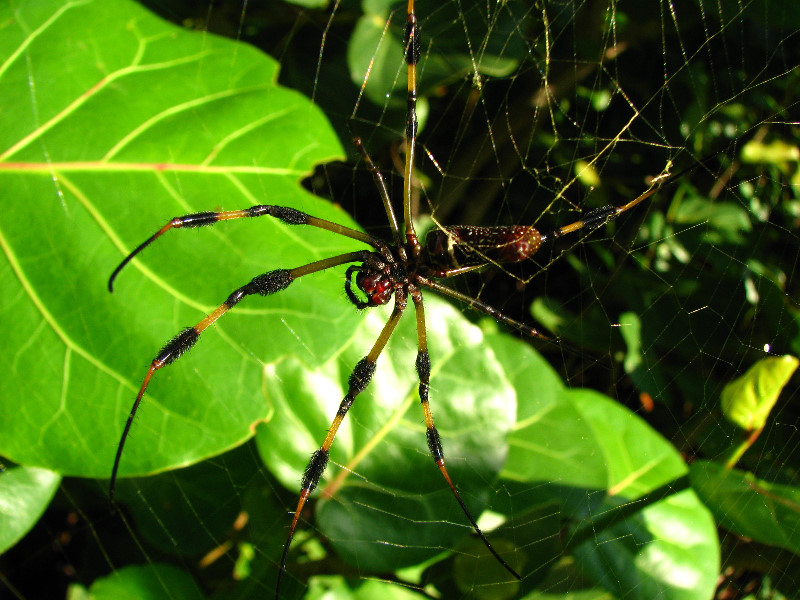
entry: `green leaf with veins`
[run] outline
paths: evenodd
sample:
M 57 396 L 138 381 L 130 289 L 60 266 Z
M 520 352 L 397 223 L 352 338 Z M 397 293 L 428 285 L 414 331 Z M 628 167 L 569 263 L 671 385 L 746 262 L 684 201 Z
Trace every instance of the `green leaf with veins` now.
M 268 269 L 298 265 L 362 246 L 324 231 L 283 225 L 268 219 L 226 222 L 203 230 L 173 231 L 144 252 L 117 279 L 113 296 L 106 291 L 107 278 L 123 256 L 174 215 L 219 208 L 240 208 L 263 202 L 287 205 L 354 227 L 347 215 L 303 191 L 297 181 L 318 162 L 340 156 L 342 151 L 318 109 L 298 94 L 275 85 L 276 63 L 254 49 L 210 36 L 175 29 L 129 3 L 68 3 L 56 14 L 37 13 L 33 4 L 15 13 L 21 49 L 9 53 L 3 92 L 23 99 L 28 76 L 38 91 L 36 109 L 25 119 L 4 123 L 0 178 L 12 199 L 2 230 L 4 303 L 0 314 L 10 338 L 4 352 L 14 371 L 3 390 L 20 402 L 2 404 L 2 453 L 20 462 L 46 466 L 66 475 L 108 477 L 123 424 L 149 362 L 167 340 L 214 309 L 233 290 Z M 364 320 L 342 294 L 341 268 L 299 280 L 279 295 L 246 299 L 208 331 L 188 355 L 154 375 L 122 457 L 120 475 L 146 475 L 193 463 L 243 443 L 265 421 L 266 462 L 288 487 L 296 488 L 309 454 L 318 445 L 344 392 L 342 386 L 355 363 L 374 342 L 387 315 L 378 310 Z M 444 436 L 453 431 L 457 440 L 445 441 L 458 484 L 477 490 L 467 502 L 477 510 L 505 457 L 504 435 L 513 420 L 513 401 L 490 354 L 480 351 L 480 332 L 447 304 L 430 300 L 427 311 L 433 366 L 432 397 Z M 345 465 L 360 452 L 366 480 L 385 485 L 387 448 L 402 446 L 398 459 L 415 491 L 441 492 L 444 482 L 428 456 L 421 414 L 416 405 L 414 317 L 408 314 L 379 364 L 378 373 L 334 446 L 333 459 Z M 394 431 L 370 431 L 389 414 L 399 417 Z
M 687 468 L 676 448 L 636 414 L 591 389 L 568 389 L 540 356 L 508 337 L 491 344 L 517 394 L 517 422 L 509 438 L 510 446 L 507 460 L 497 487 L 504 487 L 509 493 L 492 507 L 509 518 L 499 533 L 509 542 L 525 538 L 535 542 L 517 549 L 516 557 L 523 562 L 522 574 L 535 580 L 546 575 L 540 565 L 554 563 L 566 552 L 573 554 L 575 562 L 571 569 L 615 594 L 644 599 L 659 597 L 679 600 L 712 597 L 719 571 L 719 544 L 711 515 L 684 481 Z
M 783 389 L 797 368 L 800 361 L 794 356 L 785 356 L 764 358 L 755 364 L 742 376 L 727 384 L 721 393 L 720 403 L 723 414 L 731 422 L 748 432 L 763 429 Z
M 342 149 L 319 109 L 298 93 L 276 85 L 277 63 L 257 50 L 210 35 L 184 31 L 159 20 L 134 3 L 71 1 L 53 13 L 51 1 L 0 7 L 4 27 L 0 95 L 11 110 L 0 111 L 0 187 L 3 197 L 0 327 L 4 332 L 2 359 L 10 374 L 2 380 L 0 453 L 20 463 L 46 467 L 66 475 L 108 477 L 123 424 L 149 362 L 167 340 L 214 309 L 233 290 L 266 270 L 297 265 L 360 247 L 354 241 L 265 219 L 222 223 L 211 229 L 171 232 L 120 273 L 113 296 L 106 289 L 107 278 L 123 256 L 173 216 L 205 210 L 241 208 L 260 203 L 288 205 L 340 223 L 354 225 L 344 213 L 305 192 L 297 182 L 319 162 L 342 157 Z M 349 339 L 359 318 L 342 295 L 340 272 L 308 276 L 273 298 L 249 298 L 205 334 L 196 348 L 178 363 L 156 373 L 139 412 L 121 463 L 120 475 L 146 474 L 192 463 L 240 444 L 253 435 L 255 423 L 271 418 L 272 407 L 263 390 L 264 364 L 291 353 L 310 368 L 328 359 Z

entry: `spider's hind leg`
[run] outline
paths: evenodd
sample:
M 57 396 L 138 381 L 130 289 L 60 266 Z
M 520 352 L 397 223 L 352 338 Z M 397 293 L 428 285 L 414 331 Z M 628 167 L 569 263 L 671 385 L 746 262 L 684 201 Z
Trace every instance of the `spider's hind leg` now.
M 444 455 L 440 436 L 435 426 L 433 417 L 429 402 L 429 385 L 431 366 L 430 358 L 427 347 L 427 337 L 423 304 L 421 292 L 416 287 L 409 291 L 415 306 L 418 342 L 418 352 L 416 362 L 416 367 L 419 379 L 419 394 L 426 426 L 426 436 L 431 455 L 459 505 L 476 533 L 486 547 L 500 564 L 512 575 L 518 580 L 522 580 L 520 575 L 498 554 L 479 527 L 463 501 L 445 466 Z

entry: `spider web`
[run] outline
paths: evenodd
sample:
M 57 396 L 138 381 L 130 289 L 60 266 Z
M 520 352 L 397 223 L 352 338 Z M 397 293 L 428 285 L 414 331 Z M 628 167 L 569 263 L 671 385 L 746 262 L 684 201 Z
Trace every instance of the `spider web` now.
M 800 353 L 797 280 L 800 167 L 798 112 L 800 15 L 792 2 L 549 2 L 416 2 L 422 37 L 419 94 L 420 135 L 413 194 L 420 232 L 452 224 L 530 224 L 549 232 L 606 205 L 621 206 L 653 186 L 653 178 L 692 169 L 608 225 L 564 236 L 518 265 L 497 265 L 444 282 L 559 340 L 557 344 L 525 339 L 481 315 L 426 292 L 425 303 L 432 362 L 431 402 L 452 477 L 495 547 L 524 577 L 513 583 L 472 532 L 429 456 L 416 391 L 414 319 L 407 314 L 379 361 L 375 380 L 356 402 L 335 442 L 328 471 L 295 536 L 281 597 L 352 598 L 792 598 L 798 585 L 797 381 L 785 356 Z M 66 465 L 3 447 L 7 461 L 67 476 L 33 529 L 0 559 L 2 581 L 13 598 L 73 595 L 191 598 L 208 596 L 273 597 L 280 554 L 305 463 L 324 437 L 353 366 L 373 344 L 390 312 L 383 309 L 355 312 L 342 293 L 342 269 L 303 280 L 282 296 L 250 299 L 206 334 L 193 353 L 156 376 L 126 449 L 119 512 L 110 512 L 105 494 L 115 441 L 153 350 L 258 273 L 352 250 L 347 241 L 271 224 L 235 223 L 160 241 L 115 297 L 105 295 L 102 272 L 73 287 L 52 321 L 93 325 L 88 313 L 119 314 L 89 348 L 125 382 L 109 386 L 84 373 L 86 417 L 77 419 L 91 449 Z M 145 2 L 149 9 L 200 37 L 214 33 L 262 50 L 278 61 L 280 84 L 310 98 L 337 134 L 311 132 L 322 148 L 306 168 L 290 138 L 301 134 L 282 125 L 241 144 L 244 165 L 273 164 L 261 156 L 286 154 L 293 168 L 284 182 L 231 172 L 225 189 L 168 174 L 144 183 L 128 171 L 105 184 L 130 204 L 110 215 L 71 202 L 83 184 L 41 145 L 55 185 L 48 194 L 70 214 L 86 209 L 103 238 L 83 251 L 104 268 L 175 214 L 264 203 L 296 205 L 290 187 L 316 165 L 302 185 L 324 200 L 298 199 L 309 213 L 387 236 L 387 221 L 372 178 L 350 142 L 352 127 L 384 174 L 399 211 L 406 109 L 403 2 L 216 2 L 197 5 L 176 1 Z M 22 329 L 0 402 L 29 397 L 28 379 L 61 378 L 52 365 L 27 373 L 19 368 L 47 326 L 23 328 L 14 302 L 3 306 L 4 326 Z M 179 142 L 155 140 L 149 162 L 165 164 L 206 135 L 225 148 L 217 128 L 236 111 L 227 104 L 221 113 L 197 111 Z M 28 272 L 7 231 L 1 239 L 15 281 Z M 255 131 L 277 117 L 255 112 L 235 127 Z M 48 436 L 53 454 L 69 455 L 79 434 L 60 444 Z M 44 306 L 61 291 L 34 285 Z M 149 98 L 174 93 L 166 83 L 143 94 Z M 26 420 L 55 422 L 55 408 Z M 247 83 L 257 68 L 230 74 Z M 228 435 L 228 415 L 245 424 Z M 136 199 L 167 190 L 153 205 Z M 141 138 L 140 122 L 132 115 L 128 128 Z M 12 221 L 31 219 L 15 207 Z M 142 40 L 170 39 L 172 30 Z M 56 479 L 37 484 L 55 492 Z

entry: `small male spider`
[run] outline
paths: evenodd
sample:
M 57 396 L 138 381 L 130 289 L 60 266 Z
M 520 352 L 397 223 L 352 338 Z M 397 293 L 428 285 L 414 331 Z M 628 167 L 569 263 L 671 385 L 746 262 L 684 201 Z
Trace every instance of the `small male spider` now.
M 300 277 L 353 262 L 346 270 L 344 288 L 351 303 L 360 309 L 387 304 L 394 297 L 394 308 L 372 348 L 355 366 L 349 378 L 347 391 L 320 447 L 313 453 L 302 478 L 300 495 L 283 550 L 276 589 L 276 598 L 280 597 L 281 580 L 286 568 L 287 555 L 304 505 L 318 484 L 328 462 L 330 449 L 339 428 L 355 399 L 369 384 L 380 356 L 411 299 L 415 309 L 417 336 L 416 370 L 419 378 L 419 394 L 426 427 L 427 442 L 431 455 L 474 532 L 501 565 L 517 580 L 521 577 L 493 548 L 468 510 L 446 468 L 441 440 L 435 425 L 428 398 L 431 363 L 428 351 L 422 288 L 426 288 L 459 301 L 508 325 L 528 336 L 552 340 L 532 327 L 517 321 L 479 300 L 449 288 L 436 281 L 492 264 L 514 263 L 527 259 L 544 244 L 567 233 L 599 227 L 651 196 L 665 184 L 683 174 L 661 178 L 643 194 L 621 206 L 607 206 L 589 213 L 585 218 L 547 233 L 541 233 L 532 226 L 450 226 L 430 231 L 422 245 L 415 234 L 411 205 L 411 187 L 417 132 L 416 101 L 417 92 L 416 67 L 420 54 L 419 38 L 420 30 L 414 8 L 414 0 L 408 0 L 404 47 L 408 76 L 408 107 L 406 123 L 403 208 L 404 228 L 400 227 L 383 177 L 358 138 L 354 141 L 376 183 L 392 232 L 392 241 L 385 241 L 365 233 L 283 206 L 259 205 L 241 210 L 196 213 L 173 218 L 129 254 L 112 273 L 107 286 L 112 291 L 115 278 L 131 259 L 170 229 L 201 227 L 228 220 L 268 215 L 288 225 L 312 226 L 365 243 L 372 249 L 349 252 L 293 268 L 272 270 L 256 277 L 235 291 L 215 310 L 195 325 L 184 329 L 161 349 L 148 369 L 124 427 L 116 453 L 110 481 L 110 495 L 113 499 L 115 484 L 124 446 L 141 400 L 154 373 L 177 360 L 198 341 L 201 333 L 247 296 L 256 294 L 267 296 L 285 289 Z

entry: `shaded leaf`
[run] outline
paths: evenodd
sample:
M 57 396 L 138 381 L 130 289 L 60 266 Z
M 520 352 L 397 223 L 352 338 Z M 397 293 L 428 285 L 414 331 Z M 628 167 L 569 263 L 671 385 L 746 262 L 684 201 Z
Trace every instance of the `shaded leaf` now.
M 146 478 L 139 478 L 121 481 L 115 497 L 126 505 L 143 539 L 153 547 L 168 555 L 195 557 L 204 555 L 220 545 L 230 535 L 232 526 L 243 510 L 241 492 L 253 480 L 261 481 L 258 472 L 260 464 L 252 448 L 246 445 L 217 457 L 183 469 Z M 268 500 L 261 500 L 257 507 L 247 507 L 248 520 L 255 518 L 265 519 L 265 511 L 271 510 L 270 516 L 282 519 L 285 513 Z M 202 528 L 197 526 L 197 514 L 204 515 Z M 273 554 L 277 554 L 278 541 L 270 539 L 276 545 Z
M 417 71 L 426 75 L 420 82 L 423 87 L 419 95 L 424 97 L 427 90 L 452 83 L 469 74 L 482 74 L 500 77 L 508 76 L 527 52 L 517 36 L 509 33 L 522 26 L 519 14 L 526 14 L 524 4 L 517 1 L 505 2 L 487 15 L 484 4 L 469 0 L 457 4 L 443 3 L 435 6 L 435 10 L 424 12 L 420 44 L 421 56 Z M 398 62 L 398 57 L 403 55 L 406 20 L 405 9 L 394 0 L 370 0 L 364 3 L 365 14 L 359 18 L 348 45 L 348 63 L 352 81 L 360 87 L 364 83 L 367 96 L 377 105 L 384 106 L 388 102 L 398 108 L 405 108 L 406 82 L 404 65 Z M 448 35 L 439 37 L 435 53 L 429 53 L 427 41 L 444 28 L 448 28 Z M 460 27 L 453 29 L 451 23 L 464 21 Z M 471 47 L 480 50 L 469 53 Z
M 766 544 L 781 547 L 800 555 L 800 487 L 767 482 L 756 477 L 751 473 L 725 467 L 713 461 L 698 461 L 691 466 L 690 474 L 693 487 L 721 525 L 739 536 L 747 537 Z
M 546 519 L 547 514 L 570 518 L 574 524 L 566 540 L 583 572 L 595 583 L 616 594 L 645 599 L 656 597 L 689 599 L 712 598 L 719 567 L 719 546 L 712 517 L 690 489 L 675 493 L 681 487 L 677 482 L 686 474 L 686 466 L 674 447 L 640 418 L 606 397 L 590 390 L 570 390 L 556 381 L 549 367 L 535 359 L 521 359 L 529 349 L 513 340 L 507 340 L 508 349 L 502 364 L 515 364 L 508 359 L 513 355 L 520 367 L 512 371 L 518 406 L 518 426 L 510 438 L 509 456 L 502 474 L 509 492 L 508 506 L 495 503 L 492 507 L 511 518 L 511 533 L 517 523 Z M 531 554 L 523 568 L 541 578 L 541 564 L 552 564 L 565 549 L 552 548 L 550 557 L 533 554 L 545 548 L 533 545 L 516 550 Z M 666 485 L 667 493 L 658 491 Z

